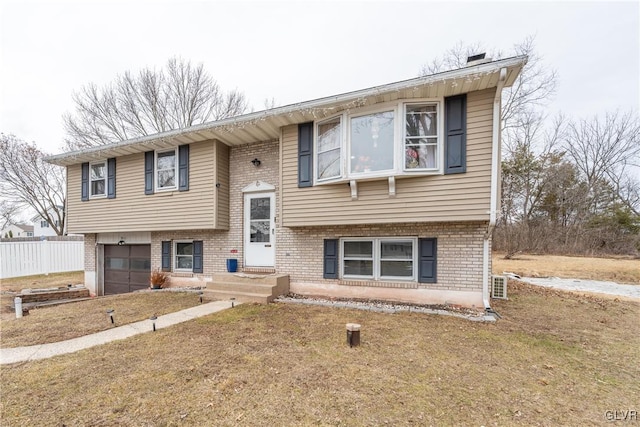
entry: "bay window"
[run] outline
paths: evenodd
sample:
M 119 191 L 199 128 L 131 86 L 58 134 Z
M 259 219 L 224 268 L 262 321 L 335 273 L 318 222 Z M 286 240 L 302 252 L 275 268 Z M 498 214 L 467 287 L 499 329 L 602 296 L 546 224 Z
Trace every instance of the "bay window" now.
M 362 111 L 346 112 L 326 120 L 315 123 L 314 166 L 314 178 L 316 183 L 364 179 L 421 173 L 441 173 L 442 136 L 440 132 L 440 102 L 426 102 L 396 103 L 386 108 L 371 112 Z

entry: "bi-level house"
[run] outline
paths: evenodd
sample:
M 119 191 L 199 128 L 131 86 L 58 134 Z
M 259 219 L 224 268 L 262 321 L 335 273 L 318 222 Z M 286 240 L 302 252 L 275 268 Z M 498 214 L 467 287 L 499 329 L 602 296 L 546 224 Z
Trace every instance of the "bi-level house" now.
M 288 277 L 290 292 L 307 295 L 488 307 L 491 269 L 491 235 L 499 205 L 500 159 L 500 113 L 502 89 L 513 84 L 526 62 L 526 56 L 499 60 L 471 62 L 464 68 L 360 90 L 50 157 L 49 162 L 67 167 L 68 232 L 85 235 L 85 284 L 96 294 L 127 292 L 148 286 L 149 270 L 158 268 L 170 272 L 172 286 L 210 286 L 224 279 L 228 259 L 237 259 L 239 272 Z

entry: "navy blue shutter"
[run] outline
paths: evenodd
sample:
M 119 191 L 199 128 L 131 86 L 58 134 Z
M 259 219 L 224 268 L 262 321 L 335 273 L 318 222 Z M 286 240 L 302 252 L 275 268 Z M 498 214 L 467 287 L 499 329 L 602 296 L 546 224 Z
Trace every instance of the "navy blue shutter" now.
M 81 168 L 81 201 L 89 201 L 89 163 L 82 163 Z
M 418 276 L 418 281 L 421 283 L 437 283 L 437 238 L 420 238 L 418 241 L 418 257 L 419 261 Z
M 189 145 L 182 145 L 178 147 L 178 161 L 179 191 L 189 191 Z
M 162 271 L 171 271 L 171 241 L 161 241 L 162 248 L 161 253 L 161 267 Z
M 154 166 L 155 158 L 154 151 L 145 152 L 145 194 L 150 195 L 148 194 L 153 194 L 154 190 Z
M 203 273 L 203 241 L 193 241 L 193 273 Z
M 445 98 L 445 129 L 446 133 L 445 138 L 445 174 L 449 174 L 462 173 L 466 172 L 466 94 Z
M 116 197 L 116 158 L 109 158 L 107 161 L 107 198 L 112 199 Z
M 311 187 L 313 184 L 313 122 L 299 124 L 298 131 L 298 187 Z
M 323 277 L 326 279 L 338 279 L 338 239 L 324 239 L 324 258 Z

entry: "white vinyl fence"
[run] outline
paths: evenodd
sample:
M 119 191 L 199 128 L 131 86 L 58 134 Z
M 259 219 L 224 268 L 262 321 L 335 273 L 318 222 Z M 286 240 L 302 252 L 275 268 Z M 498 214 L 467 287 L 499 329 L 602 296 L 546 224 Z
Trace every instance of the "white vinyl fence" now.
M 83 240 L 61 241 L 8 241 L 0 241 L 0 279 L 33 275 L 84 270 L 84 244 Z

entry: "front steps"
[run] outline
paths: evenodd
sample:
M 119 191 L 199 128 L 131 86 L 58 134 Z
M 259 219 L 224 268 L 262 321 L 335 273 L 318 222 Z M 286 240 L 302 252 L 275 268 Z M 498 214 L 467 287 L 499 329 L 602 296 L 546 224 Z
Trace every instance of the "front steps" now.
M 227 299 L 234 298 L 238 301 L 245 302 L 269 303 L 279 296 L 289 292 L 289 276 L 280 274 L 267 274 L 245 273 L 239 272 L 237 273 L 215 273 L 211 281 L 207 282 L 207 286 L 204 292 L 206 296 L 215 299 Z

